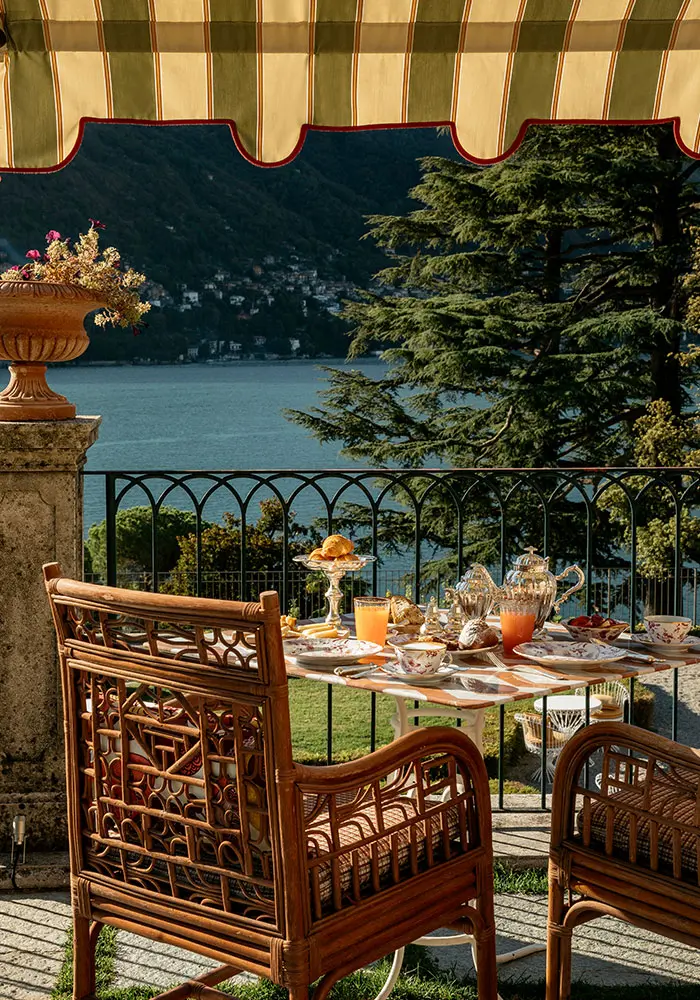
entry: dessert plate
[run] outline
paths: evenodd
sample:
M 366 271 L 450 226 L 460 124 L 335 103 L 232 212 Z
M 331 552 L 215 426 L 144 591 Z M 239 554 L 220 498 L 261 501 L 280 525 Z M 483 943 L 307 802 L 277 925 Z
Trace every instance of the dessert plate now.
M 479 654 L 491 651 L 499 648 L 500 643 L 495 643 L 490 645 L 469 649 L 465 649 L 449 650 L 451 657 L 458 662 L 466 662 L 469 658 Z
M 301 638 L 286 640 L 283 643 L 285 655 L 296 658 L 299 663 L 321 669 L 353 663 L 362 658 L 372 656 L 381 652 L 383 647 L 378 644 L 363 640 L 344 638 Z
M 527 659 L 532 660 L 546 666 L 559 667 L 576 667 L 586 669 L 624 659 L 625 651 L 616 647 L 598 643 L 577 642 L 565 643 L 554 641 L 541 641 L 524 643 L 514 646 L 514 652 Z

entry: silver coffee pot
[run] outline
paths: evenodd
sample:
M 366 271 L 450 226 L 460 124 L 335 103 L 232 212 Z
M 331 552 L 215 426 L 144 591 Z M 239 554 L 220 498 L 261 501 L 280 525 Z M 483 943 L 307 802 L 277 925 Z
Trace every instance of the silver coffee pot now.
M 556 576 L 549 568 L 549 557 L 540 556 L 534 547 L 530 546 L 516 560 L 513 568 L 507 572 L 500 592 L 504 599 L 534 602 L 539 607 L 535 623 L 535 630 L 541 629 L 553 610 L 558 612 L 562 604 L 574 593 L 581 589 L 585 583 L 585 576 L 581 568 L 576 564 L 569 566 Z M 558 582 L 573 573 L 577 577 L 576 583 L 557 598 Z

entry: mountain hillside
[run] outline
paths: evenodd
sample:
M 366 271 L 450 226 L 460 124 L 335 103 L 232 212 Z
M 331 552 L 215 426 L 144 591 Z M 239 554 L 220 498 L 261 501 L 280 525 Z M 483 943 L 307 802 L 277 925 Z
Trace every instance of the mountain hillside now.
M 148 127 L 91 124 L 77 157 L 64 170 L 48 175 L 4 175 L 0 187 L 0 254 L 13 262 L 28 248 L 42 247 L 45 232 L 52 227 L 65 234 L 76 234 L 92 216 L 108 225 L 103 239 L 116 245 L 130 264 L 146 273 L 153 285 L 148 294 L 158 305 L 149 315 L 149 326 L 137 341 L 121 332 L 95 335 L 88 357 L 126 359 L 137 357 L 170 360 L 223 356 L 235 342 L 243 353 L 334 353 L 343 348 L 344 330 L 336 315 L 341 300 L 354 283 L 365 284 L 384 261 L 370 240 L 362 240 L 368 214 L 405 211 L 408 191 L 418 180 L 417 157 L 436 154 L 455 155 L 449 137 L 439 136 L 434 129 L 356 133 L 310 133 L 301 155 L 285 168 L 265 169 L 248 164 L 236 150 L 226 126 Z

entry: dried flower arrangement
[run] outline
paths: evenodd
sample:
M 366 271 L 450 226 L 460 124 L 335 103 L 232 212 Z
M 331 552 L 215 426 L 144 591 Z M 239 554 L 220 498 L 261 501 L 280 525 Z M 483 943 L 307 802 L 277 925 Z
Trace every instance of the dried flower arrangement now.
M 121 255 L 115 247 L 99 250 L 99 231 L 106 227 L 96 219 L 90 219 L 90 228 L 74 242 L 52 229 L 46 234 L 46 249 L 44 253 L 37 250 L 29 250 L 26 255 L 28 262 L 22 266 L 16 265 L 0 275 L 0 279 L 6 281 L 38 281 L 48 283 L 77 285 L 94 292 L 95 298 L 103 303 L 104 307 L 95 317 L 95 323 L 100 326 L 109 325 L 138 328 L 144 315 L 150 310 L 150 304 L 141 300 L 140 289 L 146 280 L 144 275 L 131 268 L 122 269 Z

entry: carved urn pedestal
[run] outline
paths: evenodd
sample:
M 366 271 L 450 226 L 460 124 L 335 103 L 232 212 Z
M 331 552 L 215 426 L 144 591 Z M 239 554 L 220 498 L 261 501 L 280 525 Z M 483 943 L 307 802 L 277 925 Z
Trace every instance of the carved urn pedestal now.
M 0 281 L 0 359 L 10 361 L 10 382 L 0 394 L 0 421 L 40 421 L 73 419 L 77 408 L 63 396 L 53 391 L 46 382 L 46 363 L 67 361 L 78 357 L 88 348 L 89 340 L 83 325 L 86 315 L 102 306 L 93 292 L 75 285 L 20 280 L 16 281 Z

